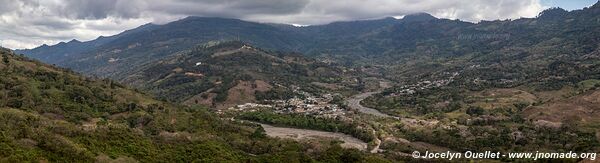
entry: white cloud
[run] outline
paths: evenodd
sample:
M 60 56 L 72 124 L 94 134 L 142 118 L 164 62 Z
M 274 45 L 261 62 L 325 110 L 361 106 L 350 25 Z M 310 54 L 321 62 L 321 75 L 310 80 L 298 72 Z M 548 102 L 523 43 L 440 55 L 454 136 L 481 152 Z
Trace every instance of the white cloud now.
M 75 0 L 0 0 L 0 33 L 0 45 L 11 48 L 30 48 L 45 44 L 54 44 L 60 41 L 67 41 L 75 38 L 83 41 L 93 39 L 101 35 L 112 35 L 120 32 L 149 22 L 164 23 L 188 16 L 203 16 L 236 18 L 253 21 L 294 24 L 322 24 L 335 21 L 380 18 L 390 16 L 400 16 L 420 12 L 426 12 L 441 18 L 459 19 L 474 22 L 482 20 L 509 19 L 524 17 L 534 17 L 544 9 L 539 0 L 473 0 L 469 1 L 459 0 L 348 0 L 339 1 L 325 0 L 183 0 Z

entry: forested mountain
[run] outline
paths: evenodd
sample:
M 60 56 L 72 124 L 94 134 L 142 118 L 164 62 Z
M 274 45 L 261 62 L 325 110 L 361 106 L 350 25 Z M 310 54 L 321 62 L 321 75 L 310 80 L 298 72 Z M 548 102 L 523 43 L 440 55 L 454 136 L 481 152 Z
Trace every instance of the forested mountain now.
M 113 36 L 82 43 L 75 41 L 47 47 L 43 46 L 35 49 L 18 51 L 34 58 L 78 71 L 108 77 L 115 77 L 117 72 L 129 71 L 133 67 L 157 61 L 209 41 L 238 40 L 263 48 L 272 50 L 295 51 L 308 55 L 334 59 L 340 63 L 371 64 L 397 65 L 415 61 L 452 59 L 456 57 L 507 55 L 512 54 L 533 57 L 532 51 L 545 50 L 539 46 L 567 47 L 548 52 L 543 52 L 545 56 L 558 56 L 558 51 L 570 50 L 579 55 L 588 54 L 597 48 L 600 6 L 595 5 L 588 8 L 568 12 L 561 9 L 549 9 L 543 12 L 536 18 L 525 18 L 514 20 L 483 21 L 475 24 L 458 20 L 438 19 L 427 14 L 408 15 L 401 19 L 390 18 L 347 22 L 342 22 L 304 27 L 296 27 L 287 25 L 254 23 L 234 19 L 190 17 L 163 25 L 147 25 Z M 489 58 L 485 62 L 495 62 Z
M 62 42 L 52 46 L 49 46 L 45 44 L 39 47 L 33 49 L 27 50 L 16 50 L 14 51 L 21 54 L 26 53 L 30 57 L 38 59 L 51 64 L 57 64 L 62 63 L 71 59 L 79 57 L 82 54 L 98 48 L 103 45 L 107 43 L 115 40 L 123 36 L 153 29 L 158 26 L 152 24 L 146 24 L 137 28 L 130 30 L 125 31 L 117 35 L 107 37 L 101 36 L 94 40 L 83 42 L 74 39 L 68 42 Z
M 264 24 L 231 19 L 195 17 L 190 17 L 163 25 L 146 25 L 114 36 L 101 38 L 92 41 L 81 43 L 74 42 L 62 43 L 52 46 L 42 46 L 34 49 L 16 51 L 46 62 L 73 69 L 77 71 L 95 74 L 101 76 L 113 77 L 114 73 L 125 71 L 133 67 L 162 59 L 180 51 L 185 50 L 210 41 L 226 41 L 237 40 L 249 43 L 255 46 L 272 50 L 307 52 L 314 54 L 329 51 L 330 46 L 340 45 L 340 48 L 348 48 L 350 42 L 338 42 L 346 40 L 353 40 L 365 34 L 371 33 L 381 28 L 400 23 L 405 21 L 392 18 L 373 20 L 334 23 L 320 26 L 298 27 L 276 24 Z M 407 16 L 406 22 L 425 21 L 429 19 L 411 19 Z M 344 50 L 349 52 L 355 48 Z M 324 44 L 322 43 L 336 41 L 332 43 Z
M 188 108 L 159 101 L 108 80 L 96 80 L 77 75 L 64 69 L 57 68 L 19 56 L 3 47 L 0 51 L 2 58 L 0 65 L 0 143 L 0 162 L 195 162 L 298 162 L 302 161 L 339 162 L 378 162 L 385 161 L 374 156 L 370 156 L 356 150 L 346 150 L 333 143 L 325 143 L 317 148 L 313 146 L 292 141 L 266 138 L 263 128 L 252 125 L 221 120 L 204 108 Z
M 439 19 L 424 13 L 406 16 L 401 18 L 339 22 L 309 27 L 249 22 L 235 19 L 190 17 L 163 25 L 146 25 L 114 36 L 86 42 L 73 41 L 19 52 L 42 61 L 68 68 L 92 77 L 107 77 L 146 91 L 165 101 L 217 108 L 223 118 L 244 118 L 288 126 L 338 131 L 334 123 L 352 124 L 345 128 L 356 127 L 384 152 L 379 152 L 389 158 L 407 158 L 405 153 L 414 149 L 442 149 L 438 151 L 600 151 L 600 3 L 582 10 L 566 11 L 558 8 L 547 9 L 534 18 L 467 23 L 459 20 Z M 35 116 L 54 118 L 78 126 L 100 119 L 103 124 L 125 124 L 127 130 L 155 133 L 141 138 L 160 147 L 155 138 L 163 131 L 169 133 L 202 134 L 205 130 L 192 127 L 194 124 L 182 124 L 182 127 L 169 128 L 164 116 L 173 114 L 147 110 L 149 106 L 163 106 L 164 110 L 178 110 L 177 114 L 196 114 L 202 124 L 211 124 L 205 137 L 223 137 L 222 139 L 209 139 L 239 156 L 256 155 L 270 157 L 274 155 L 252 152 L 254 149 L 242 148 L 256 140 L 247 137 L 255 130 L 251 126 L 238 126 L 234 122 L 212 121 L 210 114 L 201 109 L 182 109 L 145 97 L 107 80 L 98 81 L 76 76 L 78 82 L 92 82 L 69 88 L 75 79 L 64 79 L 42 73 L 25 71 L 29 66 L 22 66 L 23 72 L 28 72 L 29 77 L 21 74 L 8 74 L 17 78 L 1 78 L 8 82 L 6 91 L 45 87 L 51 90 L 45 91 L 35 89 L 6 94 L 3 97 L 19 97 L 6 100 L 4 107 L 17 108 Z M 125 152 L 94 152 L 109 155 L 112 159 L 121 156 L 144 160 L 144 157 Z M 114 89 L 123 90 L 141 99 L 120 98 Z M 222 136 L 223 132 L 211 131 L 229 127 L 243 132 Z M 22 80 L 41 75 L 31 85 L 14 87 Z M 268 105 L 266 108 L 230 107 L 237 104 L 260 103 L 254 106 Z M 63 82 L 67 87 L 39 84 L 46 80 Z M 26 59 L 10 55 L 7 64 Z M 146 125 L 148 120 L 162 119 L 158 126 Z M 364 108 L 382 112 L 372 115 L 359 111 Z M 293 147 L 294 156 L 304 158 L 305 154 Z M 65 103 L 52 103 L 55 100 L 44 100 L 44 96 L 57 98 Z M 35 107 L 49 104 L 52 111 Z M 275 156 L 285 151 L 275 146 Z M 196 123 L 197 118 L 188 118 L 186 123 Z M 55 133 L 72 140 L 74 136 Z M 311 126 L 311 121 L 327 122 Z M 106 92 L 89 96 L 89 92 Z M 16 73 L 21 71 L 4 71 L 3 73 Z M 44 65 L 34 61 L 20 61 Z M 320 159 L 311 154 L 307 158 Z M 11 70 L 16 66 L 3 66 Z
M 135 70 L 122 72 L 116 75 L 116 79 L 130 85 L 134 85 L 154 93 L 159 97 L 172 101 L 183 102 L 190 104 L 204 104 L 210 106 L 225 103 L 229 105 L 248 102 L 256 102 L 256 95 L 269 92 L 273 93 L 286 91 L 291 92 L 290 86 L 294 85 L 305 88 L 313 86 L 310 82 L 333 82 L 340 83 L 343 79 L 343 68 L 327 63 L 304 57 L 299 54 L 267 51 L 242 42 L 232 41 L 234 42 L 216 42 L 200 45 L 190 50 L 184 51 L 159 61 L 148 63 Z

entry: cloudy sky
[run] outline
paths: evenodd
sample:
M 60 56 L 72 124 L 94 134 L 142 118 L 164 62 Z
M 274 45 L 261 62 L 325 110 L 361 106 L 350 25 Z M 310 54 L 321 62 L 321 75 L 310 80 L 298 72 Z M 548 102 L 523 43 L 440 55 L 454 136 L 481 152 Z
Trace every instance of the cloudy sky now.
M 237 18 L 250 21 L 307 25 L 322 24 L 337 21 L 380 18 L 391 16 L 400 16 L 413 13 L 426 12 L 441 18 L 458 19 L 473 22 L 477 22 L 481 20 L 514 19 L 522 17 L 534 17 L 545 8 L 559 6 L 570 10 L 582 8 L 594 4 L 598 0 L 0 0 L 0 42 L 0 46 L 16 49 L 37 47 L 42 44 L 55 44 L 59 42 L 74 39 L 85 41 L 94 39 L 102 35 L 107 36 L 148 23 L 162 24 L 188 16 L 201 16 Z

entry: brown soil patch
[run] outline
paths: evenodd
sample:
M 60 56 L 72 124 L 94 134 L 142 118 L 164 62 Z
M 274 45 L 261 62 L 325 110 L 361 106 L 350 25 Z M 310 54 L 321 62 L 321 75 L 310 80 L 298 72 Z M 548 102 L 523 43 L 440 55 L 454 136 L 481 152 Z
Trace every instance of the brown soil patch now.
M 490 89 L 492 90 L 487 90 L 475 93 L 472 97 L 477 99 L 476 105 L 485 108 L 489 109 L 499 107 L 513 107 L 513 104 L 521 102 L 525 102 L 531 104 L 537 101 L 537 97 L 530 93 L 522 90 L 516 89 Z
M 345 87 L 341 86 L 334 84 L 326 83 L 316 82 L 312 82 L 311 84 L 324 88 L 332 90 L 337 90 L 342 89 Z
M 540 106 L 531 107 L 523 112 L 526 118 L 534 120 L 543 120 L 553 122 L 560 122 L 564 123 L 573 122 L 579 122 L 585 124 L 597 123 L 600 122 L 600 91 L 594 91 L 594 92 L 583 95 L 576 96 L 568 99 L 562 100 L 557 101 L 552 103 L 548 103 Z
M 201 73 L 186 72 L 185 75 L 191 77 L 203 77 L 205 76 Z
M 261 80 L 256 80 L 254 81 L 238 81 L 237 85 L 228 90 L 228 97 L 225 101 L 214 106 L 218 109 L 223 109 L 237 105 L 252 102 L 256 102 L 255 92 L 259 91 L 262 92 L 270 90 L 272 86 L 266 82 Z M 213 102 L 216 94 L 212 93 L 208 93 L 212 91 L 208 89 L 208 91 L 201 93 L 190 98 L 183 103 L 186 105 L 191 105 L 198 104 L 213 107 Z
M 239 81 L 237 85 L 228 90 L 228 96 L 226 101 L 219 105 L 217 105 L 217 109 L 222 109 L 241 104 L 252 102 L 256 102 L 255 93 L 257 91 L 261 91 L 261 92 L 270 90 L 273 87 L 269 85 L 269 84 L 265 82 L 260 80 L 257 80 L 253 82 L 245 81 Z
M 218 94 L 213 93 L 209 93 L 213 90 L 211 89 L 208 90 L 195 96 L 194 96 L 183 102 L 184 104 L 189 106 L 192 105 L 197 105 L 212 106 L 213 102 L 213 100 L 216 96 Z

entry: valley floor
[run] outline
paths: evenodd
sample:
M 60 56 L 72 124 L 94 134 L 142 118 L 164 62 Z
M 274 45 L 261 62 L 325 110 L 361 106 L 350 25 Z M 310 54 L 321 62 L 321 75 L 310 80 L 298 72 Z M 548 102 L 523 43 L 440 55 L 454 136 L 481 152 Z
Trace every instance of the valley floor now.
M 330 132 L 321 131 L 304 129 L 300 129 L 281 127 L 277 127 L 264 124 L 260 124 L 265 130 L 267 135 L 272 137 L 285 138 L 293 139 L 299 141 L 304 141 L 308 139 L 318 139 L 323 138 L 336 139 L 344 142 L 340 145 L 345 148 L 353 148 L 361 150 L 367 150 L 367 143 L 363 142 L 363 141 L 346 134 Z

